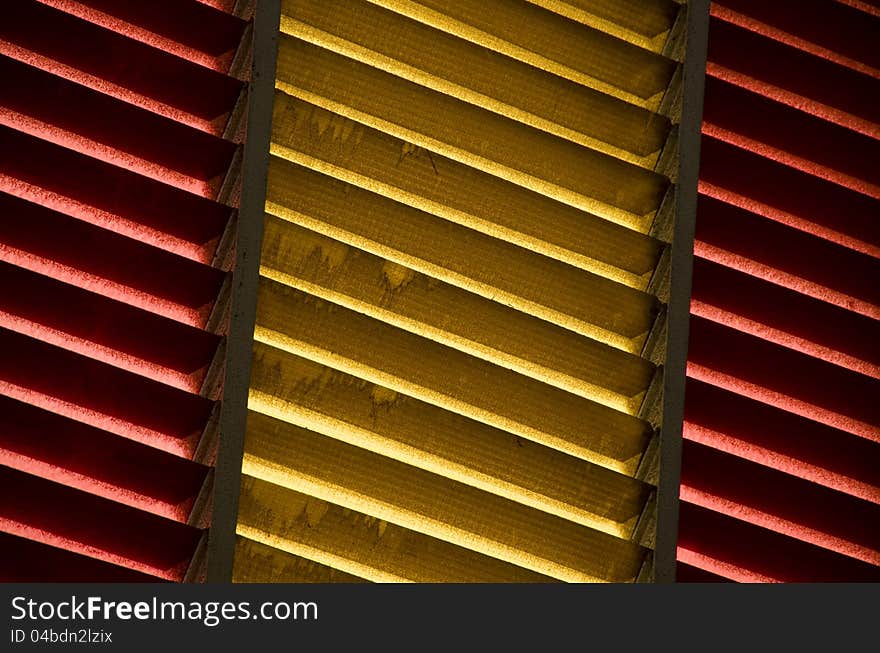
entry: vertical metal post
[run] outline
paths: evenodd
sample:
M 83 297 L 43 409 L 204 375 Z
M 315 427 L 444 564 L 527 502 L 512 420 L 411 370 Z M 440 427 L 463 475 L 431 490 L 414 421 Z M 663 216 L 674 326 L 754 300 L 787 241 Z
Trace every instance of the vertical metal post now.
M 258 0 L 254 16 L 252 73 L 248 102 L 247 137 L 244 146 L 242 190 L 239 209 L 235 267 L 233 271 L 230 322 L 226 346 L 227 355 L 220 421 L 220 434 L 214 482 L 212 525 L 209 534 L 207 558 L 207 582 L 227 582 L 231 580 L 248 396 L 264 213 L 280 16 L 280 0 Z
M 709 0 L 691 0 L 687 6 L 687 40 L 683 74 L 682 115 L 679 130 L 679 167 L 671 257 L 671 272 L 661 433 L 655 562 L 655 583 L 675 583 L 683 420 L 689 325 L 689 312 L 700 153 L 700 140 L 709 20 Z

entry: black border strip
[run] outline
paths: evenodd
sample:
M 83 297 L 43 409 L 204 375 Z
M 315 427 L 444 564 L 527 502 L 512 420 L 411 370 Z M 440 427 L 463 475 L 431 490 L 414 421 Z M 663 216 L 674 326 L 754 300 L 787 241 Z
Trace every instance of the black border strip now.
M 691 0 L 687 5 L 687 39 L 683 73 L 683 88 L 681 122 L 679 128 L 679 164 L 671 258 L 671 273 L 664 380 L 663 411 L 661 430 L 655 561 L 655 583 L 675 583 L 683 420 L 688 343 L 693 251 L 697 201 L 702 113 L 709 21 L 709 0 Z
M 207 557 L 207 582 L 231 582 L 248 396 L 264 214 L 272 119 L 275 75 L 281 7 L 281 0 L 259 0 L 256 7 L 253 29 L 253 58 L 248 103 L 247 133 L 244 149 L 242 184 L 236 242 L 236 258 L 233 272 L 231 306 L 220 422 L 220 434 L 214 480 L 212 524 L 209 533 Z

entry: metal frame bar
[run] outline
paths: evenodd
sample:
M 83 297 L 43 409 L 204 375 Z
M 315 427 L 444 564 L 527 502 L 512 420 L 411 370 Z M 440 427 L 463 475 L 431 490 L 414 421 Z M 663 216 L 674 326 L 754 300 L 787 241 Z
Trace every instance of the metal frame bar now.
M 661 430 L 655 561 L 655 583 L 673 583 L 676 578 L 676 553 L 678 534 L 679 495 L 686 374 L 694 237 L 696 215 L 704 84 L 709 24 L 709 0 L 691 0 L 687 5 L 687 41 L 684 68 L 681 123 L 679 129 L 679 164 L 671 258 L 671 273 L 664 380 L 663 411 Z
M 207 557 L 207 582 L 231 582 L 248 396 L 256 306 L 271 131 L 281 0 L 259 0 L 255 11 L 252 37 L 253 55 L 248 103 L 247 136 L 244 147 L 242 185 L 236 241 L 236 258 L 232 278 L 230 321 L 227 339 L 227 353 L 220 420 L 220 433 L 214 481 L 212 523 L 209 533 Z

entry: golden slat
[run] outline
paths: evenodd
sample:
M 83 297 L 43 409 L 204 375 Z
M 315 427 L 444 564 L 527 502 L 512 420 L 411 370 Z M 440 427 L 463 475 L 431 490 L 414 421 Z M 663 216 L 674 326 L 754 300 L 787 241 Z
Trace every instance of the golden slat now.
M 561 2 L 571 5 L 633 31 L 651 37 L 664 33 L 670 29 L 677 13 L 677 5 L 675 0 L 561 0 Z
M 274 582 L 291 583 L 363 583 L 367 580 L 283 551 L 257 541 L 237 536 L 235 548 L 235 563 L 232 580 L 236 583 L 270 583 Z
M 397 201 L 482 232 L 514 243 L 633 287 L 644 289 L 659 259 L 660 243 L 642 234 L 650 229 L 650 220 L 640 218 L 624 227 L 444 157 L 277 91 L 273 119 L 272 151 L 275 155 L 386 196 Z
M 435 27 L 588 86 L 655 110 L 671 79 L 675 64 L 664 57 L 535 5 L 507 0 L 370 0 L 377 4 Z
M 673 0 L 527 0 L 531 3 L 572 19 L 638 46 L 658 53 L 662 51 L 678 10 L 677 3 Z
M 635 542 L 653 486 L 635 477 L 654 429 L 638 416 L 657 369 L 641 352 L 663 306 L 649 290 L 664 245 L 648 233 L 671 181 L 654 170 L 672 127 L 658 109 L 678 64 L 660 54 L 679 10 L 673 0 L 283 0 L 239 521 L 236 578 L 306 582 L 633 582 L 642 572 L 648 550 Z
M 571 582 L 630 581 L 635 579 L 646 551 L 635 544 L 398 462 L 270 418 L 252 416 L 248 422 L 243 470 L 246 474 L 499 559 L 554 578 Z
M 243 476 L 239 528 L 264 544 L 258 545 L 276 553 L 273 563 L 280 557 L 290 566 L 289 558 L 307 561 L 315 567 L 330 569 L 347 577 L 379 582 L 553 582 L 554 579 L 482 554 L 304 494 L 248 476 Z M 298 574 L 304 565 L 298 564 L 294 569 Z
M 258 343 L 255 348 L 254 369 L 258 371 L 248 400 L 251 410 L 445 476 L 466 484 L 622 537 L 630 536 L 649 488 L 642 482 L 512 434 L 308 360 Z
M 585 209 L 597 208 L 643 216 L 655 212 L 669 182 L 661 175 L 522 124 L 475 106 L 283 34 L 279 41 L 278 80 L 275 86 L 285 92 L 454 159 Z
M 261 262 L 261 274 L 265 277 L 429 338 L 629 414 L 637 412 L 654 372 L 654 365 L 636 355 L 626 353 L 420 273 L 273 216 L 266 216 Z
M 637 418 L 537 381 L 405 331 L 274 282 L 262 280 L 259 294 L 260 314 L 254 336 L 256 341 L 296 354 L 506 430 L 626 474 L 634 473 L 649 436 L 650 426 Z
M 267 212 L 468 290 L 514 307 L 625 351 L 639 352 L 658 309 L 656 299 L 649 295 L 498 239 L 492 238 L 362 189 L 274 157 L 270 160 L 267 196 Z
M 556 135 L 648 168 L 653 168 L 670 127 L 668 119 L 617 99 L 407 18 L 361 0 L 293 0 L 286 3 L 280 26 L 283 32 L 349 57 L 358 59 L 385 71 Z M 499 77 L 505 79 L 505 84 L 498 84 Z

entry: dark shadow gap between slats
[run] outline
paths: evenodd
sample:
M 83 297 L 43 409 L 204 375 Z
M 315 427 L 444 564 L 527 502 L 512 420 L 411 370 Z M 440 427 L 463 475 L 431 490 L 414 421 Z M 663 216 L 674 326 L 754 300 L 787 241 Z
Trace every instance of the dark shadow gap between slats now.
M 153 568 L 170 579 L 181 580 L 202 534 L 198 529 L 125 506 L 102 498 L 6 467 L 0 466 L 0 495 L 18 497 L 15 502 L 4 502 L 0 508 L 0 518 L 23 523 L 48 535 L 62 537 L 84 547 L 93 547 L 137 564 Z
M 3 20 L 0 24 L 0 38 L 21 47 L 178 109 L 195 115 L 206 121 L 213 121 L 231 111 L 243 84 L 239 81 L 113 32 L 32 0 L 17 0 L 4 8 Z
M 880 404 L 876 401 L 880 393 L 880 380 L 872 378 L 779 346 L 752 335 L 736 331 L 727 326 L 691 316 L 689 351 L 689 363 L 702 366 L 792 398 L 867 424 L 877 438 L 880 433 Z
M 186 242 L 194 248 L 203 249 L 218 241 L 232 212 L 228 207 L 109 164 L 97 161 L 79 153 L 15 131 L 6 127 L 0 127 L 0 172 L 49 192 L 56 193 L 130 221 L 160 235 L 168 235 Z
M 742 568 L 748 571 L 783 582 L 880 582 L 880 568 L 842 555 L 711 511 L 683 501 L 680 508 L 681 518 L 679 546 Z
M 692 298 L 785 333 L 849 355 L 875 367 L 880 366 L 880 325 L 877 321 L 841 307 L 815 299 L 748 274 L 699 258 L 695 258 Z M 794 342 L 791 347 L 798 348 Z
M 118 234 L 0 191 L 0 213 L 5 217 L 0 222 L 0 243 L 127 287 L 143 292 L 184 307 L 194 314 L 203 313 L 201 324 L 216 299 L 224 278 L 224 273 L 208 266 Z M 119 299 L 124 298 L 125 292 L 121 289 Z
M 700 241 L 865 301 L 875 306 L 880 306 L 880 285 L 876 281 L 880 276 L 880 260 L 816 236 L 785 225 L 705 195 L 700 195 L 698 202 L 698 218 L 696 228 L 696 239 Z
M 5 289 L 0 299 L 0 309 L 13 315 L 146 361 L 188 376 L 199 373 L 199 378 L 204 376 L 205 369 L 211 362 L 220 340 L 218 336 L 80 289 L 0 261 L 0 283 Z
M 846 479 L 856 479 L 872 488 L 876 501 L 880 503 L 880 448 L 870 441 L 784 410 L 693 379 L 688 379 L 686 393 L 687 398 L 685 417 L 688 422 L 743 441 L 747 446 L 751 445 L 769 451 L 771 455 L 764 461 L 769 466 L 779 465 L 771 456 L 777 454 L 802 462 L 806 465 L 829 471 Z M 801 472 L 802 476 L 812 478 L 812 472 L 804 468 Z
M 710 63 L 720 65 L 772 85 L 822 103 L 874 123 L 880 123 L 880 104 L 876 100 L 880 92 L 880 80 L 733 25 L 713 17 L 710 22 L 710 31 L 708 59 Z
M 180 453 L 191 452 L 195 442 L 203 431 L 214 404 L 209 400 L 88 358 L 4 329 L 0 329 L 0 350 L 7 353 L 0 358 L 0 381 L 23 388 L 25 392 L 34 393 L 72 404 L 81 409 L 96 412 L 113 420 L 122 420 L 117 428 L 130 432 L 137 440 L 138 426 L 162 435 L 162 447 Z
M 876 247 L 880 244 L 880 201 L 732 145 L 704 135 L 702 140 L 700 178 L 701 182 L 712 184 L 745 197 L 749 201 L 755 201 L 785 212 L 803 220 L 840 233 L 846 237 L 855 238 Z
M 59 583 L 156 583 L 162 580 L 150 575 L 28 539 L 0 532 L 0 582 L 9 583 L 40 583 L 44 582 Z
M 127 503 L 125 496 L 117 495 L 131 492 L 167 506 L 179 521 L 185 521 L 201 488 L 208 470 L 204 466 L 76 421 L 7 397 L 0 396 L 0 448 L 17 456 L 23 456 L 109 486 L 120 503 Z

